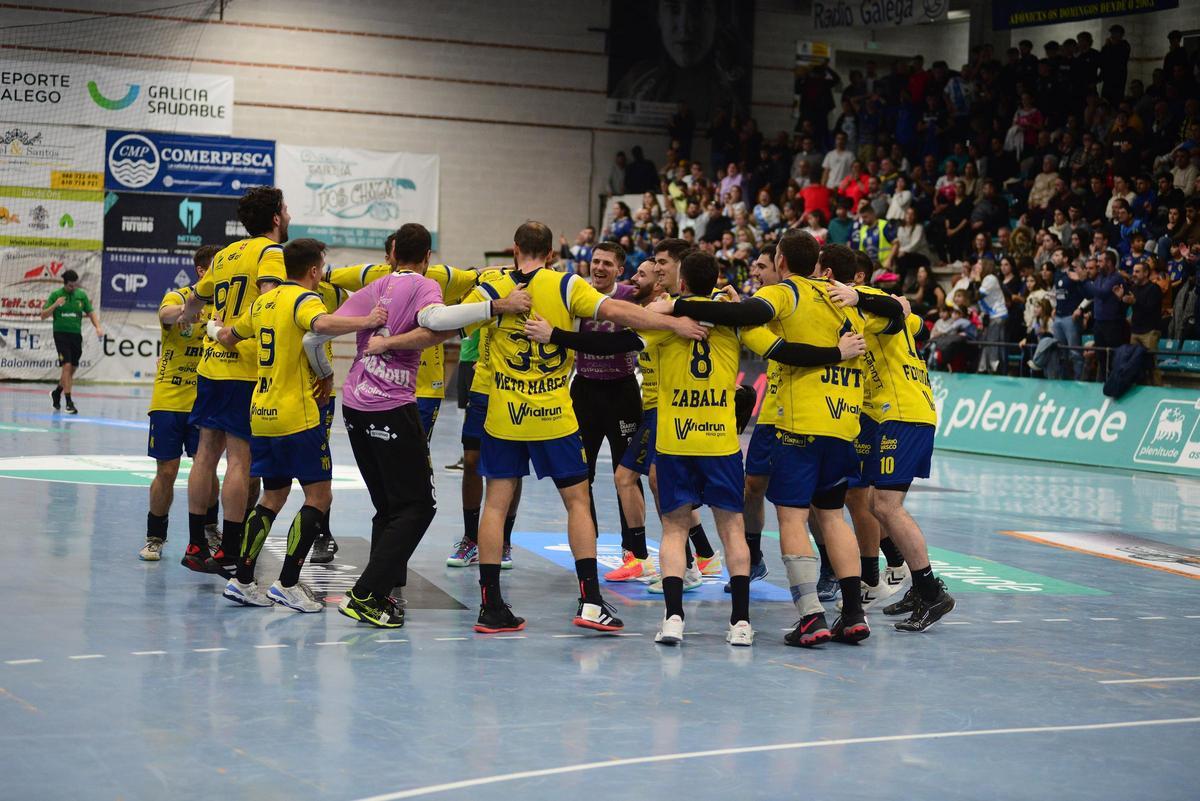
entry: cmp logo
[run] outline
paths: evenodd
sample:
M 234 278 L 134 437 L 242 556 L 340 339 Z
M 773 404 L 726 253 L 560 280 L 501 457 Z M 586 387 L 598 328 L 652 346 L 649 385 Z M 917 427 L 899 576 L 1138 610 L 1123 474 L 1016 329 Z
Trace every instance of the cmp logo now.
M 116 111 L 129 107 L 137 98 L 140 92 L 140 84 L 130 84 L 125 96 L 116 100 L 110 99 L 103 94 L 95 81 L 89 81 L 87 85 L 89 95 L 95 104 L 107 110 Z
M 122 186 L 133 189 L 144 187 L 153 181 L 157 175 L 161 165 L 161 157 L 155 144 L 145 137 L 137 134 L 130 134 L 121 137 L 114 142 L 108 153 L 108 166 L 110 174 Z
M 1167 400 L 1160 401 L 1148 423 L 1134 456 L 1134 462 L 1175 465 L 1200 466 L 1200 442 L 1192 441 L 1200 423 L 1200 401 Z

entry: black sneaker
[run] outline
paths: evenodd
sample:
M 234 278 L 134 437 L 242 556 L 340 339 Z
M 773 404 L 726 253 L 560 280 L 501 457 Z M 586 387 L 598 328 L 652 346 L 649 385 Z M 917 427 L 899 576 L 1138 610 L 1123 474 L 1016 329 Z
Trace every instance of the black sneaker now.
M 579 598 L 577 612 L 573 621 L 574 625 L 603 632 L 614 632 L 622 630 L 624 626 L 623 621 L 616 616 L 616 608 L 602 599 L 598 603 Z
M 824 613 L 814 613 L 803 617 L 792 631 L 785 635 L 785 643 L 790 646 L 799 647 L 813 647 L 827 642 L 832 638 Z
M 235 576 L 238 558 L 233 556 L 227 556 L 223 550 L 218 549 L 206 560 L 205 564 L 206 572 L 228 578 L 232 578 Z
M 405 620 L 405 613 L 403 609 L 396 605 L 390 597 L 380 603 L 371 594 L 364 599 L 357 598 L 351 589 L 346 595 L 338 607 L 340 613 L 357 621 L 381 628 L 398 628 L 403 627 Z
M 59 411 L 61 408 L 61 403 L 62 389 L 57 387 L 49 393 L 52 401 L 52 407 L 55 411 Z
M 895 629 L 899 631 L 912 632 L 923 632 L 955 608 L 955 600 L 945 589 L 944 584 L 938 579 L 939 594 L 933 601 L 927 602 L 918 595 L 916 607 L 907 619 L 895 624 Z
M 525 626 L 525 619 L 514 615 L 511 611 L 511 607 L 507 603 L 499 606 L 481 606 L 480 614 L 474 628 L 476 632 L 489 634 L 496 633 L 522 631 Z
M 840 585 L 836 577 L 832 572 L 828 573 L 822 571 L 819 576 L 817 587 L 818 599 L 823 603 L 831 602 L 837 599 L 840 594 Z
M 195 572 L 206 573 L 211 572 L 206 568 L 207 563 L 212 561 L 212 555 L 207 548 L 189 544 L 186 549 L 181 561 L 181 565 Z
M 847 644 L 856 644 L 870 637 L 870 629 L 864 614 L 860 612 L 851 618 L 844 614 L 838 617 L 830 631 L 832 641 Z
M 68 396 L 66 401 L 65 408 L 67 413 L 73 415 L 78 415 L 78 410 L 74 404 L 72 399 Z
M 916 607 L 916 601 L 919 596 L 914 587 L 910 587 L 904 595 L 899 601 L 886 606 L 882 610 L 883 614 L 889 616 L 903 615 L 912 613 Z
M 309 555 L 308 562 L 315 564 L 326 564 L 334 561 L 334 556 L 338 551 L 338 544 L 331 534 L 317 538 L 314 542 Z

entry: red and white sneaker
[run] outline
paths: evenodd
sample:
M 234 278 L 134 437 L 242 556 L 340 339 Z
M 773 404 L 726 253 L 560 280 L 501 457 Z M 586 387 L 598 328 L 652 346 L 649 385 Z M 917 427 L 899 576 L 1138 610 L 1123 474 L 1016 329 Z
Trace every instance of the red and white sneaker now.
M 722 558 L 720 553 L 716 552 L 711 558 L 704 558 L 696 556 L 695 561 L 700 570 L 701 574 L 705 576 L 713 576 L 718 575 L 722 572 L 723 566 Z
M 658 576 L 658 571 L 651 558 L 639 559 L 631 551 L 624 551 L 624 560 L 621 566 L 605 574 L 603 579 L 607 582 L 647 581 L 652 580 Z

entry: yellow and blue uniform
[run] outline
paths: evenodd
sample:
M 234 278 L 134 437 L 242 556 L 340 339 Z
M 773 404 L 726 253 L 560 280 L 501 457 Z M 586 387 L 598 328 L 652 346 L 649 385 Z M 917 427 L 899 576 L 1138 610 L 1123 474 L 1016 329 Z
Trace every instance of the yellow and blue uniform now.
M 916 477 L 927 478 L 930 473 L 937 416 L 926 364 L 917 351 L 915 337 L 924 325 L 920 318 L 910 313 L 901 332 L 893 334 L 866 333 L 867 351 L 864 357 L 865 389 L 862 420 L 864 435 L 860 435 L 859 442 L 866 446 L 864 476 L 877 487 L 907 488 Z
M 573 362 L 573 352 L 558 345 L 535 343 L 523 334 L 526 315 L 506 314 L 483 324 L 493 326 L 488 365 L 478 362 L 475 375 L 489 381 L 489 399 L 481 445 L 480 474 L 491 478 L 517 478 L 528 474 L 531 460 L 539 477 L 552 477 L 561 488 L 587 479 L 587 466 L 569 393 L 569 379 Z M 576 275 L 559 273 L 543 268 L 526 275 L 513 270 L 485 280 L 465 298 L 464 303 L 504 298 L 519 286 L 531 295 L 532 311 L 557 328 L 574 330 L 579 318 L 594 318 L 606 297 Z
M 764 395 L 747 450 L 745 465 L 745 474 L 756 476 L 769 476 L 771 472 L 771 458 L 777 440 L 775 424 L 779 416 L 778 390 L 782 377 L 782 364 L 768 359 L 766 373 L 767 383 Z M 772 333 L 778 336 L 782 333 L 777 321 L 773 321 L 765 327 Z
M 863 371 L 861 358 L 819 367 L 781 366 L 781 380 L 777 391 L 776 428 L 777 438 L 767 496 L 776 505 L 805 508 L 816 502 L 822 508 L 841 508 L 842 502 L 837 489 L 858 475 L 859 461 L 852 444 L 859 432 L 859 416 L 863 401 Z M 868 326 L 885 328 L 889 320 L 861 313 L 856 307 L 843 308 L 833 304 L 827 280 L 791 276 L 777 284 L 760 289 L 754 297 L 769 305 L 785 341 L 824 347 L 836 346 L 843 333 L 863 333 Z M 832 493 L 826 507 L 826 493 Z
M 249 409 L 257 372 L 256 349 L 253 342 L 243 342 L 230 349 L 213 340 L 205 338 L 204 353 L 198 368 L 197 395 L 190 419 L 192 425 L 223 431 L 247 440 L 251 437 Z M 286 275 L 281 246 L 266 237 L 253 237 L 230 244 L 215 255 L 211 266 L 195 287 L 196 296 L 212 303 L 215 316 L 224 324 L 230 324 L 249 310 L 258 297 L 260 281 L 285 282 Z
M 172 325 L 161 325 L 161 350 L 156 369 L 149 412 L 148 456 L 161 461 L 173 461 L 183 453 L 192 458 L 198 448 L 199 428 L 189 423 L 188 418 L 196 400 L 197 368 L 202 356 L 205 336 L 204 323 L 199 321 L 188 326 Z M 193 293 L 191 286 L 166 292 L 158 310 L 171 306 L 183 306 Z M 205 307 L 200 319 L 205 321 L 211 313 L 211 307 Z
M 490 367 L 494 326 L 486 325 L 475 330 L 478 335 L 476 365 L 469 391 L 461 434 L 461 440 L 465 450 L 480 450 L 488 406 L 490 387 L 493 382 L 493 378 Z M 497 279 L 503 274 L 502 270 L 493 269 L 482 272 L 478 277 L 477 283 Z
M 658 375 L 659 349 L 657 345 L 647 344 L 645 348 L 637 354 L 638 366 L 642 376 L 642 396 L 643 416 L 642 421 L 621 458 L 621 466 L 647 476 L 655 461 L 658 411 Z
M 260 296 L 232 325 L 233 334 L 245 341 L 256 340 L 257 379 L 250 408 L 251 426 L 253 434 L 251 476 L 263 478 L 266 489 L 282 488 L 295 478 L 303 484 L 330 480 L 332 472 L 331 456 L 321 412 L 312 396 L 316 377 L 303 348 L 303 337 L 327 310 L 319 294 L 292 282 L 287 282 Z
M 326 313 L 334 313 L 348 298 L 350 293 L 341 287 L 322 280 L 318 285 L 316 291 L 326 309 Z M 326 441 L 329 441 L 336 412 L 336 398 L 337 386 L 335 381 L 331 389 L 329 399 L 321 411 L 322 420 L 325 428 Z M 329 363 L 333 365 L 333 341 L 329 340 L 324 345 Z

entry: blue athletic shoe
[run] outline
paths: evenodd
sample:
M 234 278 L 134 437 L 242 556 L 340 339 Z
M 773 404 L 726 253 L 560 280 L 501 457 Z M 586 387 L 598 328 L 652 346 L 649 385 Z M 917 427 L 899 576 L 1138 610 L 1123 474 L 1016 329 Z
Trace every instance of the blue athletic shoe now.
M 764 560 L 756 564 L 752 564 L 749 576 L 751 582 L 762 580 L 767 576 L 768 571 Z M 728 581 L 724 586 L 724 592 L 731 593 L 731 585 Z
M 826 603 L 834 601 L 840 596 L 840 585 L 836 577 L 831 573 L 826 573 L 822 572 L 819 577 L 817 586 L 818 598 L 822 603 Z
M 514 564 L 512 556 L 512 545 L 505 545 L 504 548 L 501 563 L 501 568 L 506 570 L 514 568 Z

